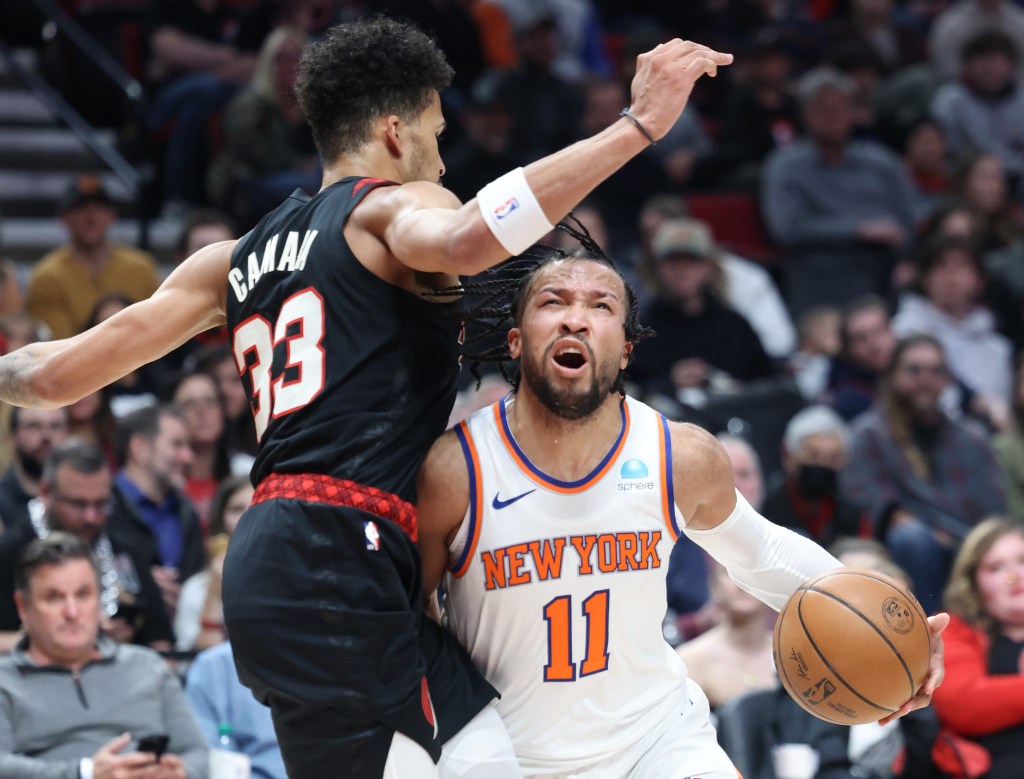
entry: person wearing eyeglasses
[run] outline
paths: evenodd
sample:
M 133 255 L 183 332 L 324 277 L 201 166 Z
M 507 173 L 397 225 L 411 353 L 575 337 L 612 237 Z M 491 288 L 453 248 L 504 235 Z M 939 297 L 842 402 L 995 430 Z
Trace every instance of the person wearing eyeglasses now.
M 174 634 L 158 585 L 150 573 L 147 553 L 108 525 L 112 502 L 112 477 L 104 452 L 94 444 L 70 438 L 51 453 L 44 466 L 37 499 L 29 504 L 29 522 L 0 537 L 0 651 L 9 650 L 20 637 L 20 619 L 14 602 L 16 562 L 24 549 L 35 539 L 48 537 L 53 531 L 63 531 L 78 537 L 90 547 L 100 568 L 101 628 L 106 636 L 118 642 L 144 644 L 161 651 L 173 648 Z
M 883 375 L 879 396 L 872 408 L 853 421 L 849 460 L 840 477 L 842 493 L 872 514 L 876 528 L 898 565 L 911 575 L 916 596 L 929 614 L 938 610 L 957 544 L 966 532 L 985 518 L 1006 512 L 1006 477 L 987 438 L 974 426 L 946 415 L 942 398 L 951 381 L 945 351 L 937 339 L 929 335 L 913 335 L 899 342 Z

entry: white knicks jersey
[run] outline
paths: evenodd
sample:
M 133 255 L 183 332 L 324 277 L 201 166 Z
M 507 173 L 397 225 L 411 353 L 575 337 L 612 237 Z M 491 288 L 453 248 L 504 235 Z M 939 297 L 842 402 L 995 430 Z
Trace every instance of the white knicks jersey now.
M 497 705 L 527 775 L 555 775 L 594 766 L 636 743 L 674 711 L 685 688 L 686 670 L 682 660 L 663 638 L 662 623 L 667 608 L 666 577 L 670 554 L 683 522 L 674 502 L 671 475 L 671 443 L 665 418 L 649 407 L 628 397 L 621 406 L 622 426 L 619 438 L 591 474 L 576 482 L 563 482 L 546 475 L 529 461 L 512 437 L 505 412 L 510 398 L 475 414 L 456 428 L 469 471 L 470 507 L 451 548 L 451 567 L 445 578 L 449 627 L 502 697 Z

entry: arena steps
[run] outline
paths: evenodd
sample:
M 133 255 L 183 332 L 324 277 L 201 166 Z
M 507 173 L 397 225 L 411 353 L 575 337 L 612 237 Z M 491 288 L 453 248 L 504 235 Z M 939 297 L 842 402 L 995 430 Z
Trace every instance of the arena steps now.
M 112 174 L 77 135 L 61 123 L 46 104 L 23 85 L 0 57 L 0 252 L 21 264 L 30 264 L 66 239 L 63 225 L 56 216 L 57 205 L 62 195 L 77 176 L 88 173 L 100 176 L 111 195 L 118 203 L 120 219 L 113 229 L 114 240 L 138 245 L 140 229 L 136 218 L 138 196 L 120 178 Z M 169 260 L 179 225 L 175 221 L 153 220 L 149 227 L 150 249 L 162 260 Z M 35 68 L 38 62 L 32 49 L 18 49 L 15 56 L 23 66 Z M 116 132 L 101 128 L 99 135 L 111 144 L 116 144 Z

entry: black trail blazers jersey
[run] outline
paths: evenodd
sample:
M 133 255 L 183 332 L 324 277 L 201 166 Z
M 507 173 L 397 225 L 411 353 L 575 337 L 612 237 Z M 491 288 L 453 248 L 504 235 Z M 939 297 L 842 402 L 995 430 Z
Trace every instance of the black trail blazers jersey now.
M 272 473 L 320 473 L 383 489 L 413 502 L 416 473 L 431 443 L 444 431 L 455 396 L 459 323 L 450 304 L 436 304 L 392 285 L 371 274 L 354 256 L 341 232 L 351 211 L 372 188 L 392 183 L 375 179 L 345 178 L 312 197 L 297 191 L 240 240 L 232 256 L 227 297 L 227 316 L 234 356 L 254 413 L 260 445 L 252 474 L 254 484 Z

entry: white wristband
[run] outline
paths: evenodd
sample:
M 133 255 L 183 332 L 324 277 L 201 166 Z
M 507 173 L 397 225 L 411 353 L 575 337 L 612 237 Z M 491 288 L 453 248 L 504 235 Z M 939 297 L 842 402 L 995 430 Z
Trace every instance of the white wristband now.
M 486 224 L 499 243 L 513 256 L 520 254 L 539 240 L 554 228 L 540 206 L 526 179 L 524 169 L 520 167 L 487 184 L 477 193 L 477 202 Z

